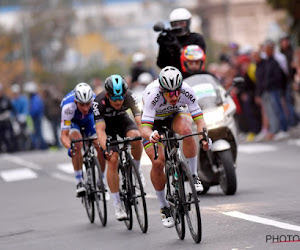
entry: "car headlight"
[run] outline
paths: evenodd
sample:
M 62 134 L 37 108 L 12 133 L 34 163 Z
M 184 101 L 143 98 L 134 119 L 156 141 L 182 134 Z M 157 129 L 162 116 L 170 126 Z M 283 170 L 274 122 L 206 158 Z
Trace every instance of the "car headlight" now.
M 204 119 L 207 126 L 210 127 L 218 124 L 224 120 L 224 110 L 223 106 L 221 107 L 219 107 L 213 110 L 208 111 L 203 114 Z

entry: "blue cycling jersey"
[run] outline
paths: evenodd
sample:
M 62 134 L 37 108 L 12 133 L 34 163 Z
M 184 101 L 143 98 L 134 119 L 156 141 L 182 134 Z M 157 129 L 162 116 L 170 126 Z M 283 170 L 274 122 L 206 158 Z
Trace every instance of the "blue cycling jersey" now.
M 61 130 L 66 130 L 75 129 L 80 131 L 80 128 L 83 127 L 85 128 L 85 132 L 87 136 L 91 136 L 95 134 L 96 134 L 95 127 L 94 116 L 92 106 L 91 107 L 87 115 L 82 114 L 78 109 L 76 104 L 75 102 L 74 91 L 71 91 L 64 97 L 61 103 Z M 94 97 L 95 99 L 95 94 Z

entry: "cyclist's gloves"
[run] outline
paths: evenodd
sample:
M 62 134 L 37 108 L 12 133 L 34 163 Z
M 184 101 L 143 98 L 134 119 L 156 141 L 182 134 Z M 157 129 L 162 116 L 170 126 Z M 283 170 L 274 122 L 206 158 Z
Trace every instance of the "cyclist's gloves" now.
M 201 147 L 203 148 L 202 140 L 203 141 L 207 141 L 208 145 L 208 150 L 210 150 L 212 145 L 212 141 L 211 138 L 206 139 L 208 140 L 201 139 L 199 142 Z
M 157 130 L 155 130 L 150 134 L 149 139 L 149 140 L 151 143 L 155 143 L 159 141 L 160 137 Z
M 68 156 L 72 158 L 72 151 L 70 147 L 68 150 Z

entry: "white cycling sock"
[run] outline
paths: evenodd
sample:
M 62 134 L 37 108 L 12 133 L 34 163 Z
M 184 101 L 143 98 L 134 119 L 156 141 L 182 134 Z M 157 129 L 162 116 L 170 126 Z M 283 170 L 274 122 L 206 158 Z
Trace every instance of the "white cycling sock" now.
M 120 203 L 121 203 L 119 192 L 115 192 L 117 193 L 111 193 L 112 196 L 114 201 L 114 206 L 115 206 Z
M 169 207 L 169 205 L 166 199 L 165 190 L 164 188 L 163 190 L 159 191 L 155 190 L 157 196 L 160 204 L 160 208 L 167 207 Z
M 198 176 L 197 169 L 197 156 L 190 158 L 186 158 L 187 162 L 188 160 L 188 165 L 190 169 L 192 175 L 194 175 Z
M 78 185 L 78 183 L 83 181 L 83 177 L 82 170 L 74 170 L 75 176 L 77 183 Z
M 140 169 L 140 160 L 137 160 L 133 159 L 133 161 L 136 166 L 139 171 Z

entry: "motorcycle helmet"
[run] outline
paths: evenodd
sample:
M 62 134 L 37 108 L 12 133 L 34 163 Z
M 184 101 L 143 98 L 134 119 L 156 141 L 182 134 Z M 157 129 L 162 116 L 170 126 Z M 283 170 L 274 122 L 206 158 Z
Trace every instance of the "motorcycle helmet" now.
M 125 79 L 119 75 L 112 75 L 105 79 L 105 88 L 111 100 L 123 100 L 128 89 L 128 85 Z
M 176 9 L 175 9 L 170 13 L 169 20 L 174 32 L 177 36 L 183 36 L 189 33 L 190 31 L 190 27 L 191 19 L 192 15 L 191 14 L 187 9 L 183 8 L 178 8 Z
M 86 83 L 82 82 L 78 84 L 77 84 L 74 89 L 74 94 L 75 92 L 74 98 L 75 96 L 75 101 L 81 103 L 88 103 L 92 101 L 93 99 L 93 91 L 91 87 Z
M 182 85 L 183 78 L 181 72 L 176 68 L 172 66 L 168 66 L 164 68 L 163 68 L 160 73 L 159 76 L 159 82 L 160 86 L 163 91 L 174 91 L 180 88 Z
M 144 54 L 140 52 L 137 52 L 133 54 L 132 57 L 132 63 L 134 64 L 142 62 L 144 62 L 146 58 Z
M 203 50 L 197 45 L 189 45 L 184 47 L 181 54 L 180 59 L 182 70 L 182 72 L 188 72 L 190 73 L 198 71 L 203 71 L 205 70 L 205 66 L 206 56 Z M 190 64 L 194 64 L 195 65 L 190 65 Z
M 146 85 L 150 84 L 153 80 L 153 76 L 148 72 L 145 72 L 139 75 L 137 81 L 140 83 L 138 84 Z

